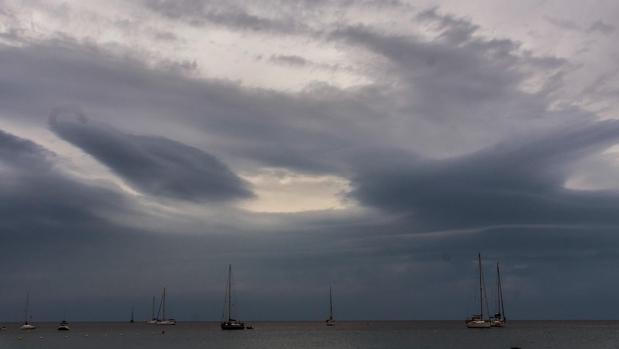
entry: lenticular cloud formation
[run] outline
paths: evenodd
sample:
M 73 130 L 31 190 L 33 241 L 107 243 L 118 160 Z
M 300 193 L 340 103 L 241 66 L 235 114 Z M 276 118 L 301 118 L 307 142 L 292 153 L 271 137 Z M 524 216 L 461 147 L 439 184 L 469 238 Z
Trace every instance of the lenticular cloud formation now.
M 198 149 L 163 137 L 128 134 L 102 123 L 90 120 L 80 113 L 71 113 L 67 115 L 56 113 L 50 119 L 51 128 L 57 135 L 81 149 L 107 166 L 137 189 L 151 195 L 198 201 L 224 201 L 251 197 L 252 193 L 245 182 L 235 174 L 222 162 L 214 156 Z

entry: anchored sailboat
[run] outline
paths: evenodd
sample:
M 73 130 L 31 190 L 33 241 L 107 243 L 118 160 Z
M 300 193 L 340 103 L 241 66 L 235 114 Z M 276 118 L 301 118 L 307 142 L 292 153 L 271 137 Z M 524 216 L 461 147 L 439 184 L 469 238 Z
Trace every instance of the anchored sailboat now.
M 484 283 L 481 256 L 482 255 L 478 254 L 479 281 L 479 286 L 480 308 L 480 313 L 474 315 L 469 319 L 465 321 L 467 328 L 491 328 L 491 322 L 484 317 L 484 302 L 486 299 L 486 295 Z
M 69 324 L 66 320 L 62 320 L 57 328 L 58 331 L 69 331 L 70 329 Z
M 22 326 L 19 328 L 22 330 L 32 330 L 37 328 L 36 326 L 30 323 L 31 317 L 29 313 L 29 291 L 27 294 L 24 316 L 24 322 Z
M 325 320 L 326 326 L 333 326 L 335 325 L 335 321 L 333 315 L 333 307 L 332 288 L 330 284 L 329 293 L 329 316 L 327 320 Z
M 233 318 L 232 308 L 233 304 L 232 299 L 232 278 L 231 265 L 229 265 L 228 272 L 228 280 L 226 288 L 226 295 L 224 305 L 224 310 L 222 315 L 221 330 L 244 330 L 246 325 L 242 322 Z
M 160 307 L 161 312 L 162 316 L 160 319 L 158 315 L 157 317 L 158 320 L 156 322 L 157 325 L 176 325 L 176 321 L 173 319 L 166 319 L 165 308 L 166 310 L 166 288 L 164 288 L 161 300 Z
M 500 273 L 499 263 L 497 262 L 496 268 L 497 274 L 497 311 L 494 316 L 491 320 L 492 327 L 504 327 L 507 321 L 505 315 L 503 299 L 502 288 Z

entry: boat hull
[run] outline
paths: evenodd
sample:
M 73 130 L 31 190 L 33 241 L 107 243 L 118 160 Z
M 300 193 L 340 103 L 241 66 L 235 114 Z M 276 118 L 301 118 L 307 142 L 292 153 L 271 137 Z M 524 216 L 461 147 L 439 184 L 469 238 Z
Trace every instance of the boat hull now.
M 164 321 L 159 321 L 155 323 L 158 325 L 162 326 L 171 325 L 176 325 L 176 321 L 172 320 L 162 320 Z
M 466 327 L 469 328 L 490 328 L 492 327 L 492 323 L 488 321 L 474 320 L 470 320 L 466 322 Z
M 70 328 L 67 326 L 60 326 L 56 329 L 59 331 L 70 331 Z
M 20 330 L 33 330 L 37 328 L 36 326 L 29 324 L 25 324 L 20 327 Z
M 501 320 L 494 320 L 491 322 L 491 326 L 494 327 L 505 327 L 506 324 L 505 321 Z
M 245 327 L 244 323 L 238 322 L 224 322 L 222 323 L 221 324 L 221 329 L 224 330 L 243 330 L 246 328 Z

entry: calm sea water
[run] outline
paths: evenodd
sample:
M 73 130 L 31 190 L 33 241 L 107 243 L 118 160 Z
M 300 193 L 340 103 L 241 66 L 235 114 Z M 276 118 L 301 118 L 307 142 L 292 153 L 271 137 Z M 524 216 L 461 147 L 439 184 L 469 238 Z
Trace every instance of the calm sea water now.
M 323 323 L 300 322 L 256 322 L 254 330 L 221 332 L 217 323 L 208 322 L 196 323 L 180 323 L 175 326 L 159 327 L 155 325 L 120 323 L 71 323 L 71 332 L 57 332 L 55 323 L 39 324 L 39 329 L 29 332 L 19 331 L 16 324 L 5 324 L 8 328 L 0 333 L 0 349 L 58 348 L 69 349 L 95 349 L 128 348 L 143 349 L 199 348 L 256 349 L 355 348 L 418 348 L 422 349 L 447 348 L 482 348 L 486 349 L 519 347 L 524 349 L 545 348 L 581 349 L 586 348 L 619 348 L 619 321 L 511 321 L 505 329 L 466 329 L 462 321 L 412 321 L 408 322 L 338 322 L 335 327 L 326 327 Z

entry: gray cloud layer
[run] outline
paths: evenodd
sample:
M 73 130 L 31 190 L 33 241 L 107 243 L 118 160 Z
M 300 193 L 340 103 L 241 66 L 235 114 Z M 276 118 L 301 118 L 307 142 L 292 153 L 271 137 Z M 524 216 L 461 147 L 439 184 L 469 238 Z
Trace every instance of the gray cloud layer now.
M 227 166 L 214 156 L 193 147 L 161 137 L 147 136 L 127 134 L 101 123 L 87 119 L 83 114 L 75 111 L 65 112 L 61 111 L 53 114 L 50 121 L 52 129 L 65 140 L 77 146 L 109 167 L 116 173 L 140 190 L 154 195 L 182 199 L 200 201 L 223 201 L 250 197 L 253 195 L 244 181 L 230 170 Z
M 0 45 L 0 116 L 11 124 L 48 129 L 111 169 L 117 176 L 147 196 L 141 200 L 166 198 L 181 211 L 167 216 L 136 210 L 137 200 L 111 185 L 66 174 L 61 157 L 22 137 L 0 132 L 0 271 L 8 282 L 0 288 L 0 307 L 20 316 L 24 289 L 31 287 L 43 318 L 55 320 L 61 311 L 50 306 L 61 296 L 77 318 L 96 320 L 91 314 L 117 320 L 135 303 L 147 314 L 150 298 L 164 283 L 170 287 L 172 312 L 179 318 L 218 319 L 226 264 L 234 260 L 244 314 L 256 319 L 322 318 L 328 282 L 335 281 L 338 315 L 342 318 L 464 318 L 470 298 L 460 290 L 475 290 L 474 255 L 481 249 L 490 260 L 500 259 L 505 267 L 506 295 L 512 317 L 614 317 L 618 239 L 616 235 L 618 198 L 614 191 L 575 191 L 563 187 L 577 162 L 597 154 L 616 142 L 619 126 L 615 121 L 598 122 L 596 116 L 578 109 L 553 105 L 553 97 L 569 64 L 555 57 L 537 57 L 512 40 L 480 37 L 476 24 L 430 9 L 414 18 L 436 32 L 434 37 L 398 34 L 355 23 L 344 23 L 336 29 L 326 27 L 319 41 L 337 46 L 348 59 L 364 65 L 369 82 L 366 86 L 342 89 L 320 83 L 296 93 L 249 88 L 235 82 L 183 77 L 171 69 L 145 68 L 139 55 L 114 55 L 108 48 L 65 38 L 43 42 L 21 39 L 22 46 Z M 279 215 L 250 213 L 227 207 L 222 202 L 251 197 L 251 190 L 226 164 L 250 173 L 260 167 L 280 167 L 305 173 L 338 175 L 353 181 L 351 196 L 361 207 L 361 212 L 317 212 Z M 307 28 L 271 17 L 270 22 L 242 7 L 215 13 L 200 2 L 175 4 L 158 0 L 150 8 L 178 21 L 194 21 L 204 13 L 221 25 L 272 33 Z M 204 201 L 222 205 L 227 225 L 204 224 L 182 208 L 199 211 Z M 51 109 L 68 104 L 80 105 L 90 119 L 71 114 L 47 120 Z M 314 61 L 301 53 L 270 57 L 293 68 Z M 167 235 L 151 227 L 160 221 L 170 221 Z M 126 222 L 152 222 L 139 228 Z M 586 295 L 590 303 L 572 302 Z
M 552 134 L 542 134 L 509 144 L 501 144 L 469 155 L 443 160 L 432 160 L 413 157 L 382 154 L 368 166 L 368 161 L 362 161 L 354 183 L 356 188 L 351 195 L 363 202 L 384 209 L 410 213 L 415 227 L 429 230 L 462 229 L 498 225 L 578 225 L 605 226 L 617 224 L 619 197 L 616 193 L 568 190 L 564 187 L 569 175 L 571 166 L 580 159 L 597 153 L 616 143 L 619 138 L 619 122 L 607 121 L 556 129 Z

